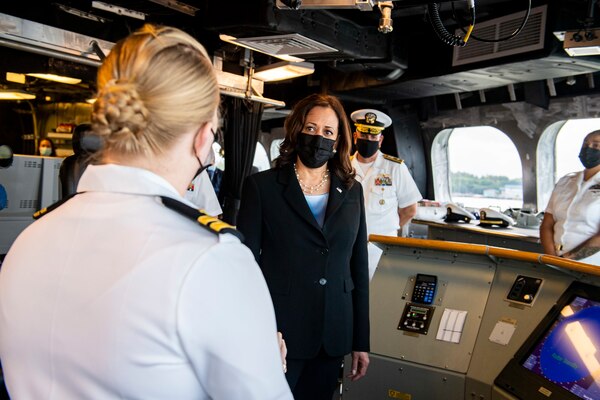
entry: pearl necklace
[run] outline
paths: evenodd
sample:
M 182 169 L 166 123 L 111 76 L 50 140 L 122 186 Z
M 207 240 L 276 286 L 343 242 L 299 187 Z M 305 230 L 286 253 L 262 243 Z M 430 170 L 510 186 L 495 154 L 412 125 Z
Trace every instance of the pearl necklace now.
M 305 184 L 301 179 L 298 173 L 295 162 L 294 164 L 294 170 L 298 181 L 303 192 L 310 194 L 312 194 L 322 188 L 328 180 L 329 176 L 329 169 L 326 170 L 322 177 L 321 182 L 316 185 L 312 186 Z

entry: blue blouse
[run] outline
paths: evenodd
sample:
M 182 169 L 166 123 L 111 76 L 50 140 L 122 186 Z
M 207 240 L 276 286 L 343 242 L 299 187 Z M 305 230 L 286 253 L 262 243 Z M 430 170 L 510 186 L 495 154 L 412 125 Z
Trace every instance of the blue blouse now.
M 329 193 L 318 195 L 310 195 L 304 194 L 309 207 L 318 224 L 322 227 L 324 223 L 325 216 Z

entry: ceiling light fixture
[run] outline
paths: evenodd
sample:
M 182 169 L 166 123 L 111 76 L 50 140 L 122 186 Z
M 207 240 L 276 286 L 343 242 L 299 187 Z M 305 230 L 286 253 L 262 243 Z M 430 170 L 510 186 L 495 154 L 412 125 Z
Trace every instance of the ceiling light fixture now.
M 6 72 L 6 81 L 21 84 L 25 84 L 26 82 L 26 78 L 24 74 L 10 72 Z
M 309 62 L 293 62 L 283 61 L 255 69 L 253 77 L 264 82 L 270 82 L 296 78 L 314 73 L 314 64 Z
M 222 34 L 219 35 L 220 39 L 226 42 L 277 58 L 287 61 L 300 62 L 305 60 L 298 56 L 339 52 L 334 48 L 304 36 L 296 33 L 292 34 L 240 38 Z
M 47 80 L 63 83 L 68 84 L 77 84 L 81 82 L 81 79 L 62 76 L 53 74 L 33 73 L 28 73 L 25 75 L 29 76 Z
M 0 92 L 0 100 L 31 100 L 37 98 L 34 94 L 26 92 L 27 91 L 19 90 L 1 89 Z

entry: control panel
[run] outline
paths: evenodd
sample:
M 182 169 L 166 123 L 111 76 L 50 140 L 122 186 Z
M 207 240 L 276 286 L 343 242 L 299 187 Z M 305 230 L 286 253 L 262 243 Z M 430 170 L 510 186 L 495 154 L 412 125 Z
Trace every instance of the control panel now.
M 406 305 L 397 329 L 420 334 L 427 335 L 433 313 L 435 309 L 434 307 L 415 304 L 408 302 Z
M 532 305 L 541 287 L 543 280 L 539 278 L 525 276 L 523 275 L 518 275 L 515 280 L 507 296 L 508 301 L 514 302 L 530 306 Z

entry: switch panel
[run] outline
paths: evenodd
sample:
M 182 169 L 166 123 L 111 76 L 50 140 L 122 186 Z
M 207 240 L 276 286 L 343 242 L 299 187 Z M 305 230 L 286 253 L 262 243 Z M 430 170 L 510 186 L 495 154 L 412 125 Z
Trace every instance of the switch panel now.
M 537 295 L 542 284 L 543 280 L 539 278 L 518 275 L 507 296 L 508 301 L 514 302 L 531 306 Z
M 435 309 L 434 307 L 410 303 L 409 301 L 406 305 L 397 329 L 420 334 L 426 335 L 431 321 L 431 318 Z

